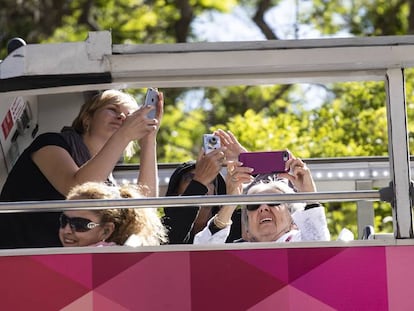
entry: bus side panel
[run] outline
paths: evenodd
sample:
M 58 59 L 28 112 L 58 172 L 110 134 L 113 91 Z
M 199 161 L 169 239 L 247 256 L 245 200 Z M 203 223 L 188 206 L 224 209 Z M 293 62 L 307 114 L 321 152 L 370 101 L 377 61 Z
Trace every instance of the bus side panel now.
M 411 266 L 414 261 L 414 246 L 374 246 L 364 247 L 285 248 L 281 249 L 147 252 L 70 254 L 19 256 L 7 256 L 5 250 L 0 258 L 0 272 L 4 281 L 0 283 L 2 295 L 0 306 L 2 310 L 22 309 L 53 310 L 64 308 L 68 310 L 298 310 L 403 310 L 411 308 L 412 300 L 411 287 L 414 271 Z

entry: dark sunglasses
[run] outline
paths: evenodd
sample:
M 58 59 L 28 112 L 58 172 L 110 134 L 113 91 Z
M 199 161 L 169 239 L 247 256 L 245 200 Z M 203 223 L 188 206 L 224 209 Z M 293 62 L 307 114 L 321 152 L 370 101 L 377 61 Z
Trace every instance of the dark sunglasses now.
M 246 205 L 246 209 L 250 211 L 252 211 L 256 210 L 262 205 L 264 204 L 249 204 L 251 205 Z M 269 203 L 271 204 L 266 204 L 267 206 L 272 207 L 280 206 L 282 204 L 280 203 Z
M 59 220 L 60 222 L 60 228 L 65 228 L 68 223 L 70 227 L 73 231 L 78 232 L 86 232 L 100 225 L 100 224 L 91 221 L 91 220 L 84 218 L 79 217 L 75 217 L 71 218 L 62 213 Z

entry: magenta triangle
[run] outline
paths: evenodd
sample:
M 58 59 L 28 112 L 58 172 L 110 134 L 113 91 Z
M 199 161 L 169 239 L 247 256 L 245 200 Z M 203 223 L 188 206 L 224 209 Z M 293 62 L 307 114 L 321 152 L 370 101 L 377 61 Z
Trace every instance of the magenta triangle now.
M 222 310 L 244 310 L 284 287 L 286 283 L 265 272 L 258 268 L 258 265 L 252 265 L 237 257 L 232 252 L 220 251 L 214 251 L 204 252 L 193 252 L 190 254 L 191 264 L 192 304 L 192 310 L 215 310 L 219 307 Z M 205 298 L 208 297 L 214 297 L 214 299 Z
M 94 291 L 129 310 L 149 310 L 153 311 L 160 310 L 190 310 L 191 302 L 191 294 L 190 273 L 189 256 L 188 252 L 161 252 L 152 254 L 106 282 Z
M 93 273 L 93 287 L 95 288 L 106 282 L 112 278 L 153 253 L 97 253 L 92 255 Z
M 256 249 L 254 250 L 242 250 L 230 251 L 228 252 L 249 264 L 256 267 L 264 272 L 274 276 L 274 277 L 287 283 L 289 282 L 289 270 L 285 268 L 288 267 L 288 249 Z
M 287 285 L 286 287 L 268 297 L 264 300 L 247 310 L 251 311 L 274 310 L 295 310 L 318 311 L 336 311 L 333 308 L 299 290 L 294 287 Z
M 384 247 L 355 247 L 353 248 L 345 248 L 343 252 L 323 263 L 294 281 L 291 285 L 338 310 L 388 310 L 388 299 L 385 251 Z
M 0 273 L 4 281 L 0 282 L 1 302 L 2 310 L 40 310 L 44 311 L 51 310 L 58 310 L 69 304 L 87 293 L 89 289 L 77 282 L 46 266 L 30 257 L 22 256 L 14 257 L 0 257 Z M 54 260 L 59 260 L 61 256 L 49 255 Z M 44 298 L 47 292 L 47 299 Z
M 50 269 L 54 270 L 70 279 L 78 282 L 87 288 L 92 289 L 92 254 L 66 254 L 64 255 L 48 255 L 30 256 L 33 260 L 37 261 Z
M 316 248 L 294 248 L 288 249 L 289 275 L 289 284 L 295 280 L 303 275 L 307 273 L 311 270 L 343 252 L 346 248 L 337 247 L 333 247 L 327 248 L 318 247 Z

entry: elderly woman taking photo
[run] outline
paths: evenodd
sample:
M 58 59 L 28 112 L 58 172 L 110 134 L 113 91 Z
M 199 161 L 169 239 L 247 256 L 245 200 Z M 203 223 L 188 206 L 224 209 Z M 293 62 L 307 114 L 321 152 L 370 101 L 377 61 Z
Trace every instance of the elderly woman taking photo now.
M 282 242 L 305 241 L 329 241 L 330 237 L 325 216 L 324 207 L 316 203 L 311 204 L 297 203 L 265 203 L 261 204 L 252 204 L 244 207 L 242 219 L 246 229 L 246 242 Z M 250 183 L 245 190 L 245 194 L 269 194 L 303 192 L 315 192 L 316 188 L 309 169 L 303 161 L 293 157 L 286 162 L 286 166 L 290 169 L 290 173 L 280 173 L 276 176 L 257 176 L 254 180 L 251 175 L 252 169 L 248 167 L 243 167 L 240 162 L 229 163 L 226 181 L 228 194 L 238 195 L 242 193 L 242 183 Z M 194 244 L 213 243 L 224 243 L 229 231 L 232 213 L 236 209 L 237 205 L 229 205 L 223 207 L 209 222 L 207 226 L 200 233 L 195 235 Z M 288 185 L 293 185 L 294 189 Z
M 160 92 L 156 117 L 152 119 L 147 117 L 148 113 L 155 108 L 147 106 L 140 107 L 132 96 L 117 90 L 107 90 L 96 95 L 82 106 L 79 114 L 72 123 L 72 127 L 63 129 L 61 133 L 46 133 L 39 135 L 21 155 L 9 174 L 0 196 L 0 201 L 21 201 L 64 200 L 70 189 L 76 185 L 91 181 L 115 183 L 112 177 L 112 171 L 125 150 L 134 142 L 138 142 L 140 149 L 140 171 L 137 183 L 145 185 L 150 189 L 149 197 L 158 195 L 156 152 L 156 137 L 163 112 L 163 96 Z M 58 230 L 59 212 L 26 212 L 24 213 L 4 213 L 0 215 L 0 248 L 56 247 L 61 245 L 56 233 Z

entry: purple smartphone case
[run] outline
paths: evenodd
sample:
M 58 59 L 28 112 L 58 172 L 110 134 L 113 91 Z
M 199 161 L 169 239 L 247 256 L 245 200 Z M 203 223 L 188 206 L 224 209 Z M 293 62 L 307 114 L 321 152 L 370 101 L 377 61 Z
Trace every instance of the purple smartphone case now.
M 243 163 L 243 166 L 253 168 L 254 170 L 251 174 L 259 174 L 274 173 L 287 172 L 285 165 L 286 161 L 290 158 L 290 153 L 286 150 L 281 151 L 254 152 L 241 153 L 239 156 L 239 161 Z

